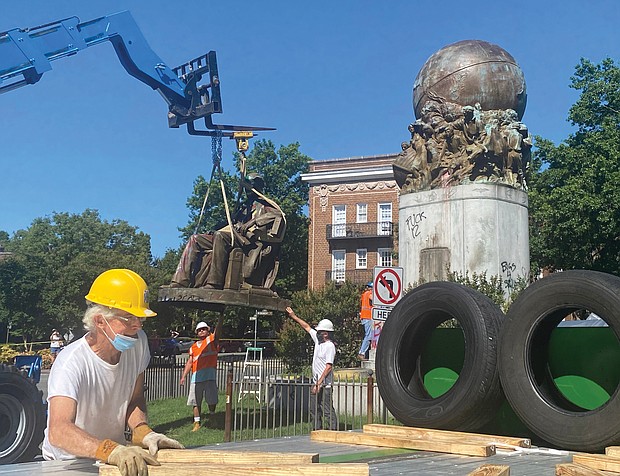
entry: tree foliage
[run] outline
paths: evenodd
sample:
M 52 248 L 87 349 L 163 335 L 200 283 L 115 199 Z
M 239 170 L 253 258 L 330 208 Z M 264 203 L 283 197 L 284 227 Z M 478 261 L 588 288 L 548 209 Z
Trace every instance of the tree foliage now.
M 528 285 L 528 281 L 524 278 L 520 277 L 514 282 L 508 282 L 498 275 L 487 276 L 486 272 L 479 273 L 473 272 L 470 276 L 469 272 L 453 272 L 448 270 L 447 280 L 453 282 L 460 284 L 480 292 L 489 298 L 500 307 L 503 312 L 506 313 L 516 298 Z
M 238 191 L 238 180 L 227 171 L 222 170 L 220 175 L 211 178 L 208 181 L 204 176 L 200 175 L 195 179 L 192 194 L 187 200 L 186 204 L 189 211 L 189 217 L 187 225 L 179 229 L 185 241 L 186 242 L 192 234 L 213 231 L 225 226 L 227 222 L 224 202 L 221 185 L 219 179 L 223 182 L 227 200 L 231 209 L 231 214 L 234 213 L 234 206 L 237 201 Z
M 127 268 L 132 269 L 146 278 L 150 275 L 150 237 L 124 221 L 116 220 L 109 222 L 101 219 L 97 211 L 87 210 L 80 214 L 56 213 L 49 217 L 35 219 L 29 229 L 16 232 L 6 243 L 6 250 L 12 252 L 11 257 L 0 262 L 0 322 L 13 324 L 12 334 L 20 335 L 25 339 L 47 339 L 51 327 L 77 332 L 81 329 L 81 319 L 84 309 L 84 298 L 96 276 L 109 268 Z
M 578 130 L 557 147 L 550 141 L 537 137 L 529 195 L 530 205 L 530 241 L 533 271 L 548 265 L 560 269 L 584 268 L 620 274 L 620 159 L 620 69 L 610 58 L 597 65 L 583 58 L 571 79 L 571 87 L 581 92 L 580 98 L 570 109 L 568 119 Z

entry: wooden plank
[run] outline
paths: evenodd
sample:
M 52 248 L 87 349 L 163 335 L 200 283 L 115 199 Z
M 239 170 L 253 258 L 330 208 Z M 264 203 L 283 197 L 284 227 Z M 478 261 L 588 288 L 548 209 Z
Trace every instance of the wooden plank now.
M 581 464 L 597 470 L 620 472 L 620 458 L 605 455 L 576 453 L 573 456 L 573 463 Z
M 334 475 L 343 476 L 369 476 L 369 466 L 365 463 L 337 463 L 331 464 L 323 463 L 298 465 L 274 464 L 230 464 L 209 464 L 195 463 L 189 465 L 185 463 L 166 463 L 160 466 L 148 466 L 149 476 L 245 476 L 249 475 L 270 476 L 289 476 L 293 475 L 310 476 L 330 476 Z M 115 466 L 105 464 L 99 467 L 99 476 L 121 476 L 120 470 Z
M 483 465 L 479 467 L 475 470 L 467 474 L 467 476 L 510 476 L 510 467 L 507 465 Z
M 363 432 L 368 433 L 405 438 L 418 438 L 434 440 L 451 440 L 463 438 L 472 443 L 494 444 L 497 448 L 512 449 L 515 447 L 523 447 L 527 448 L 531 447 L 531 441 L 527 438 L 521 438 L 481 434 L 460 432 L 443 430 L 439 430 L 401 426 L 376 424 L 363 425 Z
M 296 464 L 319 463 L 319 453 L 294 453 L 246 451 L 201 450 L 193 449 L 163 449 L 158 451 L 157 458 L 160 463 L 193 463 L 240 464 L 268 463 L 285 464 Z
M 608 456 L 615 457 L 619 457 L 620 459 L 620 446 L 611 446 L 606 448 L 605 453 Z
M 604 476 L 605 473 L 580 464 L 568 463 L 563 464 L 556 464 L 555 475 L 558 476 Z
M 478 456 L 487 457 L 495 454 L 495 446 L 490 444 L 475 444 L 457 440 L 452 441 L 448 440 L 441 441 L 437 441 L 418 439 L 410 439 L 376 435 L 354 432 L 346 432 L 326 430 L 317 430 L 311 432 L 311 440 L 360 445 L 401 448 L 473 456 Z

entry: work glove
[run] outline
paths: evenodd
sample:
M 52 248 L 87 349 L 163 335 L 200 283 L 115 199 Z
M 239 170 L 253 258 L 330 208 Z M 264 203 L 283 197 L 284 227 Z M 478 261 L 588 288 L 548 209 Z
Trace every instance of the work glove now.
M 156 455 L 157 451 L 162 448 L 183 449 L 184 447 L 181 443 L 160 433 L 155 432 L 147 425 L 143 424 L 133 429 L 132 443 L 143 448 L 147 448 L 152 455 Z
M 157 454 L 158 449 L 164 448 L 179 449 L 184 449 L 184 446 L 179 442 L 160 433 L 157 433 L 153 431 L 153 432 L 147 434 L 143 439 L 141 444 L 143 448 L 148 448 L 149 452 L 153 455 Z
M 161 464 L 147 452 L 140 448 L 133 446 L 129 446 L 117 445 L 111 452 L 107 458 L 106 463 L 117 466 L 122 476 L 148 476 L 148 471 L 147 464 L 158 466 Z

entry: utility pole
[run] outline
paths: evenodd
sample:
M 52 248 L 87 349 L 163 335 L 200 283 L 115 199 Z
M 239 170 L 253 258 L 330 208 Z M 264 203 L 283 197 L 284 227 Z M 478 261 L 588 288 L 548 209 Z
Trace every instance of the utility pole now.
M 257 346 L 257 332 L 258 314 L 259 314 L 258 310 L 257 310 L 254 316 L 250 317 L 251 322 L 253 320 L 255 324 L 254 327 L 255 327 L 254 332 L 254 348 L 258 347 Z

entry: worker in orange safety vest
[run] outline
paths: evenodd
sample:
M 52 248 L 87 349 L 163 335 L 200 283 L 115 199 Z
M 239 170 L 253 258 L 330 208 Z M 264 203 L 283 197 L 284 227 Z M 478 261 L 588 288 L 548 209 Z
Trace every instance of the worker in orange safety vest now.
M 372 315 L 373 282 L 368 282 L 364 291 L 361 296 L 361 306 L 360 317 L 361 323 L 364 327 L 365 334 L 357 357 L 361 362 L 367 360 L 366 354 L 369 349 L 372 337 L 373 326 Z
M 216 382 L 217 360 L 223 316 L 221 313 L 214 333 L 210 333 L 210 327 L 204 322 L 199 322 L 196 327 L 196 333 L 199 340 L 193 344 L 189 351 L 189 356 L 180 380 L 180 385 L 184 386 L 187 373 L 192 372 L 187 404 L 193 407 L 194 422 L 192 432 L 199 431 L 201 424 L 201 407 L 203 398 L 205 399 L 211 416 L 215 415 L 216 408 L 218 401 L 218 390 Z

